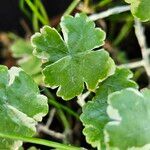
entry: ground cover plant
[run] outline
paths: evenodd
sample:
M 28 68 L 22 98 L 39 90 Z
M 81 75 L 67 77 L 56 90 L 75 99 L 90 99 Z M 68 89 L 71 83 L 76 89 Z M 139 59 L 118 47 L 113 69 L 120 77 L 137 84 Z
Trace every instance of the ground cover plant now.
M 18 67 L 12 67 L 9 69 L 4 65 L 0 65 L 0 149 L 5 150 L 30 149 L 48 149 L 71 150 L 85 149 L 112 150 L 125 150 L 129 149 L 134 150 L 150 150 L 150 89 L 147 87 L 141 89 L 136 81 L 133 80 L 133 73 L 129 70 L 129 66 L 139 67 L 140 65 L 144 67 L 148 77 L 150 77 L 149 54 L 141 22 L 145 22 L 150 20 L 150 6 L 148 0 L 134 1 L 136 0 L 125 0 L 131 6 L 124 6 L 109 10 L 103 13 L 90 15 L 89 18 L 86 13 L 95 7 L 100 7 L 110 2 L 106 1 L 90 8 L 89 1 L 85 1 L 85 5 L 79 7 L 84 7 L 84 12 L 69 15 L 80 1 L 74 1 L 61 18 L 60 25 L 57 29 L 48 25 L 48 17 L 42 3 L 35 1 L 35 3 L 26 0 L 26 2 L 34 13 L 33 17 L 34 19 L 33 27 L 36 32 L 31 36 L 29 41 L 13 35 L 9 35 L 9 38 L 15 42 L 10 47 L 12 55 L 17 61 Z M 143 60 L 124 65 L 117 65 L 112 53 L 105 50 L 107 41 L 107 35 L 103 28 L 97 27 L 93 20 L 99 15 L 99 18 L 129 10 L 130 7 L 135 20 L 135 32 L 138 38 L 142 51 Z M 59 131 L 49 130 L 56 112 L 58 115 L 55 121 L 55 129 Z M 70 104 L 73 101 L 81 106 L 79 111 L 73 108 Z M 85 145 L 77 140 L 82 135 L 89 145 Z M 42 132 L 54 137 L 51 139 L 42 139 Z M 115 43 L 119 43 L 125 35 L 121 34 Z M 24 2 L 21 1 L 22 9 L 27 13 L 24 7 Z M 39 21 L 44 25 L 39 31 Z M 72 127 L 77 121 L 78 123 L 73 132 Z M 73 137 L 74 132 L 78 132 L 77 137 Z M 60 119 L 64 125 L 59 126 Z M 121 30 L 126 32 L 126 26 Z M 50 107 L 54 105 L 56 109 Z M 83 129 L 79 128 L 82 124 Z M 41 144 L 43 147 L 36 146 Z M 73 107 L 77 107 L 74 103 Z M 70 124 L 68 120 L 72 120 Z

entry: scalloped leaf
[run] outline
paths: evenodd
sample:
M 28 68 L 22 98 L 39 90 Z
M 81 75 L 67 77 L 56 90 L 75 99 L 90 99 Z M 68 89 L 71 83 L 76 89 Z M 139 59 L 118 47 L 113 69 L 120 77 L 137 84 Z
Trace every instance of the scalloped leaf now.
M 36 128 L 37 122 L 42 120 L 42 117 L 46 115 L 48 111 L 48 108 L 47 99 L 45 96 L 41 95 L 37 85 L 34 82 L 31 77 L 25 73 L 22 69 L 16 67 L 12 67 L 9 71 L 5 66 L 0 65 L 0 119 L 2 123 L 0 125 L 0 134 L 15 135 L 30 137 L 33 136 L 36 132 Z M 0 149 L 8 149 L 13 150 L 20 146 L 22 142 L 16 141 L 8 140 L 0 138 Z M 6 127 L 7 124 L 7 129 Z
M 105 81 L 99 84 L 99 87 L 96 92 L 96 96 L 94 97 L 92 101 L 88 101 L 84 106 L 83 108 L 83 112 L 80 118 L 83 123 L 85 127 L 83 131 L 83 132 L 86 137 L 87 142 L 91 144 L 94 147 L 98 147 L 96 148 L 100 149 L 103 147 L 105 147 L 104 140 L 104 133 L 103 133 L 105 125 L 110 121 L 110 120 L 106 112 L 107 106 L 108 106 L 107 101 L 108 95 L 116 91 L 118 91 L 122 89 L 130 87 L 135 88 L 137 88 L 138 87 L 136 83 L 130 79 L 133 75 L 128 69 L 122 68 L 117 68 L 115 74 L 106 79 Z
M 95 91 L 97 84 L 105 79 L 109 76 L 114 73 L 115 67 L 113 60 L 109 56 L 107 52 L 103 50 L 90 51 L 101 46 L 104 44 L 105 34 L 101 29 L 95 27 L 94 22 L 90 21 L 85 14 L 76 14 L 75 18 L 71 16 L 66 16 L 62 18 L 60 23 L 64 37 L 64 41 L 57 31 L 53 28 L 46 26 L 42 27 L 41 33 L 36 33 L 32 38 L 32 44 L 34 48 L 34 54 L 38 57 L 44 59 L 50 63 L 44 68 L 43 73 L 45 77 L 45 82 L 48 86 L 53 87 L 58 87 L 57 95 L 62 97 L 63 99 L 67 100 L 71 99 L 80 94 L 81 94 L 84 88 L 84 82 L 90 91 Z
M 29 41 L 25 41 L 24 39 L 19 38 L 18 37 L 12 45 L 11 48 L 12 54 L 14 58 L 19 58 L 19 60 L 17 62 L 18 65 L 27 73 L 33 77 L 37 84 L 38 83 L 42 83 L 41 67 L 42 63 L 41 60 L 32 54 L 33 50 L 33 49 Z
M 137 91 L 139 90 L 128 88 L 130 89 L 125 89 L 121 91 L 117 92 L 114 93 L 109 96 L 108 101 L 109 105 L 107 109 L 107 112 L 112 121 L 109 122 L 105 127 L 105 141 L 108 147 L 108 149 L 114 149 L 116 148 L 120 150 L 135 149 L 145 150 L 149 150 L 150 148 L 150 96 L 150 90 L 146 89 L 145 89 L 141 92 Z
M 150 19 L 150 0 L 124 0 L 128 3 L 131 4 L 131 11 L 134 16 L 142 21 L 149 21 Z

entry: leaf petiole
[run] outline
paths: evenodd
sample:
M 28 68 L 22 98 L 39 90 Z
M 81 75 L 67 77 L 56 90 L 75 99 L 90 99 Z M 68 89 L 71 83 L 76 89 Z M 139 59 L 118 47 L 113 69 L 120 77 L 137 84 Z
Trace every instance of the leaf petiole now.
M 42 139 L 29 137 L 25 137 L 13 135 L 8 135 L 0 133 L 0 137 L 8 139 L 16 140 L 20 140 L 24 142 L 27 142 L 37 144 L 46 146 L 56 148 L 63 150 L 85 150 L 82 148 L 80 148 L 69 145 L 67 145 L 55 142 Z

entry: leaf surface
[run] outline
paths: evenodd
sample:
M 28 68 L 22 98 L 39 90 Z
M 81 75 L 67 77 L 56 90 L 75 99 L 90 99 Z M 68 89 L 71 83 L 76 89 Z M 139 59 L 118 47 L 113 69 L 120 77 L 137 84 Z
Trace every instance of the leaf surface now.
M 11 47 L 12 53 L 12 54 L 14 58 L 18 58 L 17 64 L 27 73 L 33 77 L 37 84 L 38 83 L 42 83 L 41 71 L 41 67 L 42 63 L 41 60 L 36 57 L 32 54 L 33 49 L 29 41 L 26 41 L 20 38 L 18 38 L 18 40 L 17 38 Z
M 53 87 L 58 87 L 57 95 L 62 97 L 63 99 L 68 100 L 82 93 L 84 86 L 84 82 L 89 90 L 94 92 L 97 87 L 98 83 L 102 81 L 112 74 L 114 73 L 115 67 L 113 60 L 109 56 L 107 52 L 103 50 L 90 51 L 101 46 L 104 44 L 105 34 L 101 29 L 95 27 L 94 22 L 90 21 L 86 15 L 82 14 L 78 14 L 74 17 L 68 16 L 63 17 L 60 24 L 63 32 L 64 40 L 62 38 L 55 29 L 46 26 L 42 28 L 41 33 L 36 33 L 32 38 L 32 44 L 34 48 L 34 54 L 38 57 L 45 60 L 50 63 L 44 68 L 43 73 L 45 77 L 45 82 L 48 86 Z
M 105 147 L 104 140 L 104 135 L 103 133 L 105 125 L 110 121 L 106 111 L 108 105 L 107 102 L 108 95 L 116 91 L 118 91 L 122 89 L 130 87 L 135 88 L 137 88 L 137 84 L 129 78 L 133 77 L 132 76 L 132 74 L 128 69 L 122 68 L 117 68 L 115 74 L 111 76 L 101 83 L 100 82 L 99 87 L 96 92 L 96 96 L 94 97 L 92 101 L 89 101 L 85 104 L 83 108 L 83 112 L 81 116 L 81 120 L 83 123 L 85 127 L 83 131 L 83 132 L 86 137 L 87 142 L 91 144 L 94 147 L 96 147 L 100 149 L 103 147 Z
M 2 123 L 0 125 L 0 132 L 1 134 L 25 136 L 28 137 L 32 136 L 35 134 L 36 130 L 35 125 L 36 127 L 37 122 L 42 120 L 42 117 L 46 115 L 48 110 L 47 99 L 45 96 L 41 95 L 40 94 L 38 87 L 34 82 L 22 69 L 16 67 L 12 67 L 9 71 L 6 67 L 1 65 L 0 68 L 0 119 Z M 13 141 L 0 138 L 0 149 L 10 149 L 14 150 L 14 147 L 19 147 L 17 146 L 21 144 L 17 141 Z
M 131 11 L 134 16 L 142 21 L 149 21 L 150 19 L 150 0 L 124 0 L 128 3 L 131 4 Z
M 128 88 L 118 92 L 114 93 L 113 94 L 109 96 L 108 101 L 109 105 L 107 110 L 108 114 L 111 119 L 111 121 L 106 125 L 105 130 L 106 144 L 107 142 L 108 149 L 113 149 L 117 147 L 117 148 L 121 150 L 132 149 L 149 150 L 150 148 L 150 129 L 149 125 L 150 121 L 150 90 L 146 89 L 145 89 L 141 92 L 135 89 Z

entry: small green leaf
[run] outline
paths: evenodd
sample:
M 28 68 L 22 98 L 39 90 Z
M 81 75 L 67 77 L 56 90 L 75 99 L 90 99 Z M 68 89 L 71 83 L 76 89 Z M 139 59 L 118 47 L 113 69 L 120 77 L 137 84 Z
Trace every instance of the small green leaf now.
M 107 52 L 103 50 L 90 51 L 101 46 L 104 44 L 105 34 L 101 29 L 95 27 L 94 22 L 90 21 L 86 15 L 82 14 L 78 14 L 74 17 L 68 16 L 63 17 L 60 24 L 61 26 L 64 38 L 64 42 L 61 37 L 56 30 L 47 26 L 43 27 L 40 33 L 36 33 L 32 38 L 32 44 L 34 48 L 34 52 L 37 57 L 44 59 L 50 63 L 44 68 L 43 73 L 45 77 L 45 82 L 48 86 L 53 87 L 58 87 L 57 95 L 62 97 L 63 99 L 68 100 L 78 95 L 83 92 L 84 86 L 84 82 L 89 90 L 94 92 L 97 87 L 98 83 L 102 81 L 112 74 L 114 73 L 115 67 L 113 60 L 109 56 Z
M 40 94 L 38 87 L 34 82 L 22 69 L 16 67 L 12 67 L 9 71 L 6 67 L 1 65 L 0 68 L 0 119 L 2 123 L 0 125 L 0 133 L 8 135 L 14 135 L 25 136 L 29 137 L 34 135 L 36 131 L 35 125 L 36 127 L 37 122 L 42 120 L 42 117 L 46 115 L 48 110 L 47 99 L 45 96 L 41 95 Z M 0 138 L 0 149 L 10 149 L 14 150 L 13 148 L 20 145 L 20 142 L 16 141 L 13 141 Z
M 18 65 L 27 73 L 32 76 L 37 83 L 42 83 L 41 72 L 41 67 L 42 63 L 41 60 L 36 57 L 32 54 L 33 49 L 29 41 L 26 41 L 20 38 L 18 38 L 13 44 L 11 47 L 13 57 L 15 58 L 19 58 L 19 60 L 17 62 Z M 36 78 L 35 77 L 35 76 L 38 77 L 36 76 L 40 77 L 40 80 Z
M 34 47 L 34 55 L 35 55 L 39 58 L 41 58 L 51 62 L 54 62 L 66 56 L 67 56 L 68 52 L 67 46 L 65 44 L 63 40 L 59 34 L 55 29 L 48 26 L 44 26 L 41 30 L 41 33 L 35 33 L 32 37 L 31 39 L 33 47 Z
M 13 141 L 8 139 L 0 138 L 0 149 L 3 150 L 18 150 L 18 148 L 20 148 L 22 144 L 22 142 L 20 141 Z
M 150 0 L 124 0 L 128 3 L 131 4 L 131 11 L 134 16 L 142 21 L 149 21 L 150 19 Z
M 121 91 L 113 93 L 113 94 L 109 96 L 108 101 L 109 105 L 107 109 L 108 114 L 112 121 L 109 122 L 105 127 L 105 141 L 108 147 L 108 149 L 114 149 L 116 148 L 120 150 L 126 150 L 130 148 L 132 149 L 136 149 L 137 148 L 141 150 L 149 150 L 150 148 L 150 96 L 150 90 L 146 89 L 144 89 L 141 93 L 137 90 L 129 88 L 130 89 L 125 89 Z
M 17 38 L 13 44 L 12 43 L 11 49 L 14 57 L 17 58 L 22 57 L 27 55 L 31 55 L 33 50 L 33 49 L 30 43 L 24 40 L 25 39 Z
M 137 84 L 133 81 L 129 79 L 132 77 L 132 73 L 127 69 L 123 68 L 117 68 L 115 74 L 111 76 L 101 83 L 100 82 L 99 87 L 96 92 L 96 96 L 94 97 L 92 101 L 88 101 L 84 106 L 83 108 L 83 112 L 81 116 L 81 120 L 83 123 L 85 127 L 83 131 L 83 132 L 86 137 L 87 142 L 91 144 L 94 147 L 101 149 L 101 147 L 104 147 L 104 135 L 103 133 L 105 125 L 109 122 L 110 119 L 109 118 L 106 112 L 107 106 L 108 106 L 107 101 L 108 95 L 116 91 L 118 91 L 122 89 L 130 87 L 135 88 L 137 88 Z

